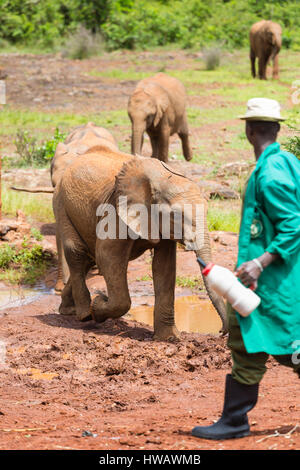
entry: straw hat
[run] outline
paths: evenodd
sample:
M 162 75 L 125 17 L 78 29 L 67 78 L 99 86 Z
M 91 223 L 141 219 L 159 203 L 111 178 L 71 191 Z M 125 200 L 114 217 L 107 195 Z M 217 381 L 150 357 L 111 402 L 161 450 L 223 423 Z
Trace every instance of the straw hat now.
M 280 104 L 275 100 L 264 98 L 253 98 L 247 101 L 247 110 L 245 115 L 238 117 L 241 119 L 247 120 L 266 121 L 271 121 L 276 122 L 285 120 L 285 118 L 281 117 L 280 108 Z

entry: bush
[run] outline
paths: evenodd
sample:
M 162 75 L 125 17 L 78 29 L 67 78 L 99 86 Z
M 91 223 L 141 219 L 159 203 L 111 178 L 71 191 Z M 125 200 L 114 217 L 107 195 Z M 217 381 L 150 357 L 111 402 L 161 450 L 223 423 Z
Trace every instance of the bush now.
M 44 47 L 53 47 L 58 40 L 76 33 L 76 29 L 81 24 L 94 35 L 102 31 L 109 49 L 126 48 L 130 49 L 141 48 L 177 43 L 185 47 L 202 47 L 220 40 L 229 48 L 246 46 L 249 42 L 248 34 L 251 24 L 263 18 L 279 22 L 283 27 L 283 46 L 295 49 L 300 49 L 300 27 L 299 0 L 274 0 L 270 1 L 260 0 L 99 0 L 56 0 L 0 0 L 0 9 L 2 13 L 0 25 L 0 38 L 24 45 L 40 43 Z M 86 53 L 86 46 L 79 49 L 79 57 Z
M 104 48 L 104 40 L 100 33 L 92 33 L 84 27 L 81 24 L 72 35 L 69 36 L 65 44 L 64 48 L 62 52 L 63 56 L 68 57 L 72 59 L 85 59 L 103 52 Z
M 66 135 L 60 132 L 58 128 L 56 128 L 53 138 L 49 140 L 44 142 L 42 145 L 38 144 L 37 139 L 31 135 L 29 131 L 17 130 L 16 138 L 14 142 L 16 146 L 16 150 L 19 157 L 16 163 L 19 166 L 35 166 L 39 167 L 44 166 L 49 163 L 49 162 L 54 156 L 57 144 L 65 139 Z
M 297 156 L 298 159 L 300 159 L 300 136 L 297 136 L 296 134 L 296 136 L 289 138 L 286 143 L 285 141 L 284 147 L 288 152 L 292 153 Z M 300 131 L 298 131 L 299 133 L 300 135 Z
M 219 67 L 221 58 L 221 51 L 220 49 L 216 47 L 212 47 L 212 48 L 203 49 L 202 51 L 203 55 L 203 59 L 205 63 L 206 69 L 207 70 L 214 70 Z
M 18 249 L 14 246 L 10 246 L 9 244 L 5 243 L 1 245 L 0 256 L 0 269 L 5 272 L 0 273 L 0 279 L 5 279 L 9 278 L 10 282 L 23 283 L 33 285 L 45 272 L 50 262 L 51 255 L 44 252 L 41 246 L 39 245 L 28 246 L 26 240 L 24 240 L 22 248 Z

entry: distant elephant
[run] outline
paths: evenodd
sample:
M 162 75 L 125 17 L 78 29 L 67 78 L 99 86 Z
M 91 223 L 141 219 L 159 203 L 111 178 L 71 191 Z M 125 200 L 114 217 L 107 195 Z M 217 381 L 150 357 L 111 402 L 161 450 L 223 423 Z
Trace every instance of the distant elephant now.
M 192 159 L 192 153 L 189 142 L 189 135 L 186 111 L 186 94 L 183 84 L 178 80 L 163 73 L 158 73 L 157 75 L 140 81 L 130 98 L 128 104 L 128 112 L 132 125 L 131 149 L 132 155 L 141 154 L 143 143 L 143 135 L 146 130 L 150 138 L 152 149 L 152 156 L 166 162 L 168 161 L 169 139 L 170 135 L 177 133 L 181 139 L 184 157 L 188 161 Z
M 255 65 L 256 57 L 258 58 L 258 73 L 260 79 L 266 79 L 266 71 L 269 60 L 273 59 L 273 79 L 279 79 L 279 72 L 278 55 L 281 48 L 282 40 L 281 36 L 282 34 L 282 30 L 280 25 L 271 21 L 262 20 L 252 25 L 250 32 L 250 55 L 252 76 L 255 78 L 256 74 L 256 69 Z
M 67 137 L 64 143 L 59 143 L 56 148 L 55 154 L 51 162 L 50 168 L 52 187 L 20 188 L 11 187 L 12 189 L 29 192 L 36 192 L 53 193 L 56 186 L 60 180 L 67 166 L 79 157 L 84 155 L 87 151 L 93 147 L 101 145 L 113 150 L 119 150 L 114 138 L 110 132 L 104 128 L 96 126 L 94 123 L 90 122 L 85 125 L 75 128 Z M 58 272 L 55 286 L 55 290 L 58 294 L 62 291 L 69 277 L 69 271 L 68 266 L 65 260 L 58 233 L 57 232 L 56 237 L 58 256 Z
M 109 318 L 117 318 L 127 313 L 131 305 L 127 279 L 128 262 L 140 256 L 148 249 L 154 249 L 152 268 L 155 298 L 154 315 L 154 336 L 159 339 L 169 339 L 179 335 L 174 322 L 174 298 L 176 274 L 176 240 L 180 241 L 187 247 L 193 250 L 207 262 L 211 260 L 210 240 L 206 222 L 206 203 L 197 184 L 191 180 L 175 172 L 164 163 L 156 159 L 130 155 L 101 147 L 90 150 L 82 159 L 78 159 L 68 166 L 54 192 L 53 207 L 59 233 L 71 276 L 61 294 L 62 299 L 59 309 L 60 314 L 69 315 L 76 314 L 78 320 L 85 321 L 93 319 L 97 322 L 102 322 Z M 192 210 L 181 235 L 177 235 L 172 224 L 169 234 L 163 237 L 163 229 L 162 214 L 169 214 L 172 222 L 176 219 L 171 210 L 181 211 L 185 204 L 190 204 Z M 99 293 L 92 302 L 85 280 L 89 269 L 95 262 L 106 282 L 108 297 Z M 117 234 L 99 237 L 99 224 L 104 222 L 104 212 L 112 209 L 116 215 L 115 224 Z M 224 331 L 227 327 L 224 301 L 213 291 L 205 278 L 204 280 L 210 299 L 221 317 Z M 136 222 L 136 214 L 129 212 L 136 207 L 147 209 L 146 218 L 152 233 L 148 236 L 142 233 L 141 224 Z M 200 244 L 190 245 L 197 237 L 191 230 L 200 222 L 203 238 Z M 162 208 L 158 218 L 156 236 L 151 227 L 155 225 L 152 210 L 161 204 Z M 120 236 L 118 230 L 121 226 L 126 229 L 125 236 Z M 204 210 L 197 216 L 196 205 Z M 102 213 L 97 212 L 102 204 L 105 208 Z M 128 237 L 127 228 L 134 236 Z M 124 197 L 128 210 L 124 208 Z

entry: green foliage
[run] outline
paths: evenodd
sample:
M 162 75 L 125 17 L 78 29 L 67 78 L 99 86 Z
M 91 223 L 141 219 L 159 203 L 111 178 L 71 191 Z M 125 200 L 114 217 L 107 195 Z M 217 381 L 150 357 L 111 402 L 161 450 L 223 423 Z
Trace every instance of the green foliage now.
M 66 135 L 56 128 L 53 138 L 49 140 L 41 144 L 43 145 L 38 144 L 37 139 L 28 131 L 18 130 L 16 134 L 16 138 L 14 142 L 16 146 L 16 150 L 19 157 L 17 163 L 19 167 L 26 166 L 34 166 L 38 167 L 45 166 L 54 156 L 57 144 L 65 139 Z
M 7 40 L 12 43 L 33 44 L 39 43 L 44 48 L 53 48 L 58 41 L 75 31 L 78 25 L 82 25 L 94 34 L 102 31 L 109 49 L 127 48 L 129 49 L 161 46 L 172 43 L 177 43 L 184 47 L 200 47 L 218 41 L 228 47 L 240 47 L 248 44 L 248 32 L 252 23 L 263 18 L 279 22 L 283 27 L 283 46 L 289 48 L 300 49 L 300 27 L 299 0 L 271 0 L 267 1 L 259 0 L 104 0 L 56 0 L 0 0 L 1 17 L 0 30 L 0 39 Z
M 296 135 L 287 140 L 284 145 L 284 148 L 289 152 L 297 156 L 298 159 L 300 159 L 300 136 Z
M 33 227 L 31 229 L 31 236 L 37 240 L 38 241 L 39 241 L 43 240 L 43 236 L 39 230 L 37 228 Z
M 15 255 L 15 247 L 13 247 L 5 243 L 1 245 L 0 256 L 0 268 L 2 269 L 7 268 L 12 261 L 12 260 Z
M 1 245 L 0 256 L 0 267 L 1 271 L 0 276 L 1 279 L 9 279 L 10 282 L 15 282 L 29 284 L 33 285 L 37 280 L 38 278 L 42 276 L 49 265 L 50 255 L 46 253 L 44 253 L 42 247 L 39 245 L 28 246 L 28 245 L 25 239 L 20 250 L 13 245 L 11 246 L 5 243 Z

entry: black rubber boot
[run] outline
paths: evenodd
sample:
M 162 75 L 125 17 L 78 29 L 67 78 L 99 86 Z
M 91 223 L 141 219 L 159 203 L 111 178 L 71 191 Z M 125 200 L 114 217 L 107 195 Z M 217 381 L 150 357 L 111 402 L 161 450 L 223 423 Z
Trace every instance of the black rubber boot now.
M 224 405 L 222 416 L 217 422 L 209 426 L 197 426 L 192 431 L 192 435 L 200 438 L 218 440 L 244 437 L 250 434 L 250 427 L 249 427 L 247 414 L 255 405 L 257 401 L 259 384 L 249 385 L 245 385 L 238 382 L 232 378 L 231 374 L 226 375 L 226 381 Z

